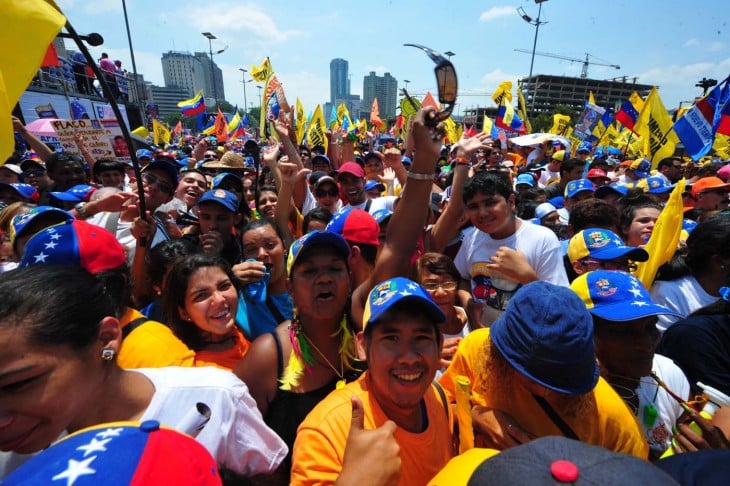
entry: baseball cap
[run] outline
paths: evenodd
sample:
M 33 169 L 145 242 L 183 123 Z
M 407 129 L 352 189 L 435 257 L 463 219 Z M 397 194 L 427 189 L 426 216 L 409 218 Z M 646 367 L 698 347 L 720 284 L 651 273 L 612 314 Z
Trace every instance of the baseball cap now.
M 240 178 L 232 173 L 226 172 L 222 172 L 215 176 L 212 181 L 212 188 L 215 189 L 219 188 L 223 184 L 229 187 L 233 185 L 241 189 L 243 188 L 243 184 Z
M 595 192 L 595 187 L 591 181 L 587 179 L 577 179 L 567 183 L 564 194 L 566 198 L 571 198 L 575 197 L 579 193 L 585 191 Z
M 547 201 L 557 209 L 563 208 L 564 206 L 564 197 L 562 196 L 558 196 L 551 198 Z
M 600 169 L 590 169 L 586 175 L 585 179 L 598 178 L 607 180 L 609 179 L 605 171 L 604 171 Z
M 313 156 L 311 159 L 312 164 L 323 161 L 326 162 L 327 165 L 331 167 L 331 163 L 329 158 L 325 155 L 318 155 L 320 154 Z
M 104 271 L 118 268 L 126 263 L 126 255 L 124 249 L 115 236 L 104 228 L 79 220 L 75 220 L 43 229 L 30 238 L 27 243 L 19 267 L 25 267 L 38 264 L 75 265 L 80 266 L 90 273 L 95 274 Z
M 49 206 L 38 206 L 31 209 L 25 213 L 16 215 L 12 220 L 10 224 L 10 236 L 11 244 L 15 247 L 15 240 L 19 237 L 24 236 L 24 232 L 33 222 L 46 221 L 49 226 L 61 223 L 74 221 L 74 218 L 72 214 L 61 209 Z
M 422 306 L 435 323 L 442 323 L 445 319 L 445 314 L 422 286 L 411 280 L 404 277 L 396 277 L 377 284 L 370 292 L 367 299 L 363 315 L 363 330 L 374 323 L 387 311 L 399 302 L 406 301 L 411 304 L 410 308 L 416 305 Z
M 534 187 L 535 185 L 535 178 L 530 174 L 524 173 L 518 175 L 515 182 L 515 186 L 522 184 L 525 184 L 531 186 L 529 187 Z
M 5 168 L 9 170 L 19 176 L 22 172 L 22 170 L 18 165 L 7 163 L 5 164 L 0 165 L 0 168 Z
M 578 147 L 576 153 L 583 152 L 589 152 L 593 149 L 591 143 L 587 142 L 581 142 Z
M 339 167 L 338 180 L 343 174 L 348 173 L 356 177 L 360 178 L 364 178 L 364 170 L 360 165 L 355 162 L 346 162 L 341 166 Z
M 722 189 L 730 191 L 730 183 L 723 182 L 720 178 L 716 177 L 706 177 L 700 179 L 693 183 L 691 190 L 692 197 L 700 193 L 706 191 L 718 189 Z
M 557 208 L 548 202 L 546 202 L 538 205 L 535 210 L 535 217 L 540 220 L 551 213 L 557 211 Z
M 59 200 L 69 202 L 79 202 L 83 201 L 88 202 L 90 197 L 97 189 L 91 185 L 81 184 L 72 187 L 66 191 L 62 192 L 50 192 L 49 195 Z
M 0 188 L 8 188 L 12 190 L 18 194 L 22 198 L 37 203 L 39 199 L 39 194 L 35 186 L 29 184 L 21 183 L 5 183 L 0 183 Z
M 617 182 L 607 185 L 603 185 L 599 187 L 595 190 L 595 197 L 601 199 L 612 193 L 617 194 L 621 196 L 625 196 L 628 192 L 628 187 L 625 185 Z
M 204 446 L 191 437 L 172 429 L 160 426 L 157 420 L 149 420 L 141 423 L 129 422 L 120 422 L 97 425 L 69 435 L 23 464 L 3 480 L 3 485 L 33 485 L 50 484 L 59 479 L 67 479 L 61 484 L 72 484 L 76 486 L 95 486 L 99 484 L 114 486 L 142 484 L 222 485 L 215 460 Z
M 385 185 L 376 180 L 367 180 L 364 186 L 364 191 L 368 191 L 376 189 L 380 191 L 381 192 L 385 191 Z
M 405 165 L 411 165 L 412 163 L 412 161 L 410 157 L 404 156 L 402 158 L 402 164 Z
M 679 484 L 652 463 L 627 454 L 616 453 L 606 448 L 559 436 L 549 436 L 535 439 L 527 443 L 499 452 L 492 449 L 472 449 L 452 459 L 438 475 L 429 482 L 429 486 L 486 486 L 512 484 L 555 485 L 560 484 L 622 486 L 627 484 L 649 486 L 670 486 Z
M 564 161 L 565 155 L 565 150 L 561 150 L 557 151 L 552 154 L 552 158 L 559 161 Z
M 379 225 L 392 216 L 393 212 L 387 209 L 383 208 L 376 211 L 375 211 L 372 215 L 375 220 Z
M 543 281 L 536 281 L 520 287 L 510 301 L 505 312 L 490 327 L 491 340 L 499 352 L 514 369 L 534 382 L 556 392 L 573 395 L 587 393 L 595 387 L 600 372 L 595 358 L 593 336 L 593 323 L 584 303 L 570 289 Z
M 326 231 L 332 232 L 341 236 L 346 240 L 353 243 L 360 244 L 379 245 L 379 238 L 380 228 L 376 220 L 366 211 L 348 206 L 335 213 L 332 219 L 326 227 Z
M 526 166 L 526 170 L 530 171 L 531 172 L 537 172 L 541 170 L 544 170 L 547 164 L 547 162 L 543 160 L 544 161 L 537 162 L 539 161 L 534 161 L 529 164 Z
M 175 159 L 161 158 L 157 158 L 142 168 L 142 173 L 152 169 L 159 169 L 165 172 L 168 176 L 172 182 L 173 186 L 173 190 L 178 181 L 178 169 L 177 164 L 171 161 Z
M 692 484 L 699 485 L 725 484 L 727 480 L 727 466 L 730 461 L 730 450 L 716 449 L 708 449 L 687 453 L 677 454 L 652 463 L 676 480 L 686 485 Z
M 341 257 L 346 258 L 350 255 L 350 247 L 343 237 L 336 233 L 328 231 L 313 230 L 293 242 L 289 249 L 286 265 L 288 275 L 290 276 L 293 268 L 298 258 L 308 249 L 316 245 L 328 245 L 333 247 Z
M 198 201 L 198 206 L 206 202 L 214 202 L 220 204 L 226 209 L 236 214 L 238 210 L 238 199 L 235 194 L 226 190 L 218 188 L 204 192 Z
M 152 153 L 150 150 L 146 149 L 139 149 L 136 153 L 137 159 L 148 158 L 148 159 L 152 159 Z
M 641 178 L 645 178 L 649 176 L 651 168 L 651 164 L 648 160 L 644 159 L 637 159 L 630 164 L 630 169 L 635 170 L 636 175 Z
M 648 291 L 636 277 L 626 272 L 605 270 L 596 270 L 578 276 L 571 284 L 571 288 L 582 300 L 590 313 L 601 318 L 612 321 L 626 321 L 659 315 L 669 315 L 682 318 L 681 315 L 664 306 L 653 303 Z
M 567 254 L 571 262 L 575 262 L 590 256 L 591 257 L 600 260 L 610 260 L 622 257 L 626 257 L 632 260 L 641 262 L 648 261 L 649 255 L 645 249 L 637 247 L 626 246 L 621 238 L 613 232 L 607 229 L 599 228 L 587 228 L 574 235 L 569 241 Z
M 26 158 L 21 162 L 20 167 L 23 172 L 34 169 L 39 169 L 46 170 L 46 165 L 39 160 L 32 158 Z
M 332 177 L 322 172 L 320 173 L 324 175 L 317 177 L 313 184 L 314 191 L 318 188 L 323 184 L 328 183 L 328 182 L 338 187 L 336 180 Z
M 674 185 L 668 182 L 664 177 L 658 175 L 656 176 L 651 176 L 647 178 L 648 192 L 654 194 L 663 194 L 672 191 Z

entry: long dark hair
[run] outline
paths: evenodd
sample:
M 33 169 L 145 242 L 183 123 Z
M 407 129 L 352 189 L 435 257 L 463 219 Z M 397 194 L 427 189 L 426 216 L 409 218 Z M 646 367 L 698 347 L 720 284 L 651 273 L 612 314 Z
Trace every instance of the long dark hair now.
M 165 289 L 162 295 L 162 305 L 170 327 L 178 338 L 190 348 L 196 351 L 203 349 L 205 343 L 203 332 L 196 324 L 183 320 L 178 309 L 184 306 L 186 296 L 191 276 L 198 270 L 202 268 L 216 267 L 221 269 L 229 278 L 238 291 L 238 280 L 233 274 L 229 263 L 224 259 L 220 257 L 203 253 L 196 253 L 185 257 L 175 263 L 165 281 Z

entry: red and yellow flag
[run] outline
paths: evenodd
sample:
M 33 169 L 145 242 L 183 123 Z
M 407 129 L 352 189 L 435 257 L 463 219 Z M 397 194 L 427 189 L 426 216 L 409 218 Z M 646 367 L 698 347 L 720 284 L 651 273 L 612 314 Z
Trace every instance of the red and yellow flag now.
M 383 126 L 383 122 L 381 118 L 380 118 L 378 102 L 377 98 L 374 97 L 371 109 L 370 118 L 370 122 L 373 123 L 379 130 Z

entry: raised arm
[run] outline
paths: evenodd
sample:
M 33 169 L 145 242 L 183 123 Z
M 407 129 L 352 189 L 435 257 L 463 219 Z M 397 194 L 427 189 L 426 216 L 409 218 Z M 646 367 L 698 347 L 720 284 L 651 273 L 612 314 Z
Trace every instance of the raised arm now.
M 53 152 L 48 146 L 37 138 L 31 133 L 27 129 L 17 117 L 11 116 L 14 131 L 18 133 L 31 148 L 31 149 L 37 153 L 41 160 L 45 162 L 47 159 Z

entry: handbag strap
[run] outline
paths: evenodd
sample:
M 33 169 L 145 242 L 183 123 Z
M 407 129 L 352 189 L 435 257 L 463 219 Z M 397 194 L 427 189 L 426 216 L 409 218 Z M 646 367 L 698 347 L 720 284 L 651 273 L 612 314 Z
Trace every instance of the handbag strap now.
M 565 437 L 576 440 L 581 440 L 572 429 L 558 414 L 544 398 L 533 393 L 532 395 L 538 404 L 553 422 L 561 431 Z

